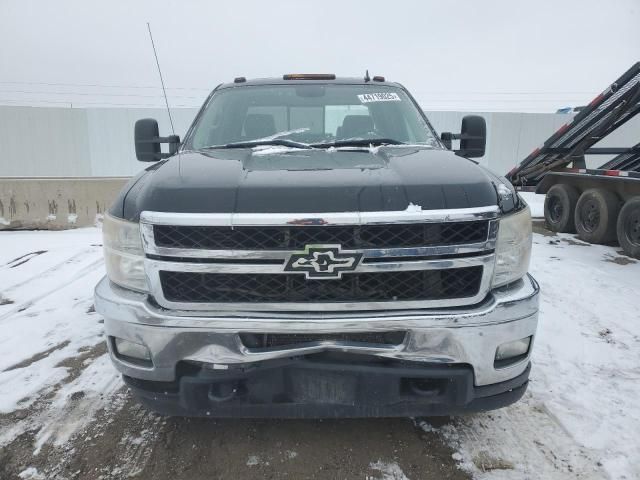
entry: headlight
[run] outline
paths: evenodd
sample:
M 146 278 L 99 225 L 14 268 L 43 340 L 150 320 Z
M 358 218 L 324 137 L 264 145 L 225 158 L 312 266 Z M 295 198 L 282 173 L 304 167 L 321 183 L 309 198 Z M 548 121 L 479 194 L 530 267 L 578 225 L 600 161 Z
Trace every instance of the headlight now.
M 530 210 L 527 205 L 523 210 L 500 219 L 495 253 L 496 259 L 492 287 L 498 287 L 520 279 L 527 273 L 530 261 L 532 238 L 532 224 Z
M 120 286 L 147 293 L 148 289 L 144 268 L 144 253 L 140 234 L 139 223 L 131 222 L 116 218 L 107 214 L 104 218 L 103 225 L 103 239 L 106 270 L 109 279 Z

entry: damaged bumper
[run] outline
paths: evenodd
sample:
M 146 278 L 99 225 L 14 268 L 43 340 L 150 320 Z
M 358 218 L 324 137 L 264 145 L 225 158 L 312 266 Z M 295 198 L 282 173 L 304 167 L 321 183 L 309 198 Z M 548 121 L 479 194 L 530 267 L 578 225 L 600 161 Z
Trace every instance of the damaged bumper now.
M 539 287 L 532 277 L 528 276 L 512 285 L 492 291 L 480 305 L 456 309 L 373 312 L 287 313 L 227 312 L 221 313 L 170 311 L 153 304 L 147 295 L 123 289 L 104 279 L 95 287 L 96 310 L 103 315 L 111 358 L 137 396 L 151 408 L 167 414 L 249 417 L 257 416 L 300 417 L 441 415 L 500 407 L 517 401 L 526 389 L 529 371 L 529 359 L 537 324 Z M 531 336 L 528 352 L 508 362 L 495 362 L 497 346 Z M 151 361 L 135 361 L 119 354 L 115 346 L 116 337 L 142 345 L 148 349 Z M 271 335 L 278 342 L 256 344 L 256 339 L 267 339 Z M 387 340 L 372 340 L 370 335 L 377 332 Z

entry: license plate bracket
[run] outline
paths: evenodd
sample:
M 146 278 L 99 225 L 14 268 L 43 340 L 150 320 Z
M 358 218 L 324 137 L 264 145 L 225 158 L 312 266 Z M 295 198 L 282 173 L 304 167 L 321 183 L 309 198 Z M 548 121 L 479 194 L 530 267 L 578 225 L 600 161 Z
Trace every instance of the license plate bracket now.
M 294 402 L 305 403 L 318 403 L 348 405 L 356 405 L 358 385 L 357 376 L 347 374 L 339 372 L 327 371 L 320 371 L 312 369 L 289 369 L 288 381 L 290 385 L 290 394 Z

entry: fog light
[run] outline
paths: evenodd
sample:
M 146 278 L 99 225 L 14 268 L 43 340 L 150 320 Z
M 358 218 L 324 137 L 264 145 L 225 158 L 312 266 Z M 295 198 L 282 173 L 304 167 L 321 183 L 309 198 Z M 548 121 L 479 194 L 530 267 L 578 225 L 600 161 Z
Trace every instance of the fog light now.
M 513 363 L 528 353 L 532 337 L 532 336 L 521 339 L 505 343 L 498 346 L 495 356 L 495 366 L 503 366 L 509 363 Z
M 115 346 L 118 355 L 123 357 L 127 357 L 148 362 L 151 362 L 151 355 L 149 350 L 146 346 L 126 340 L 115 337 L 114 336 Z

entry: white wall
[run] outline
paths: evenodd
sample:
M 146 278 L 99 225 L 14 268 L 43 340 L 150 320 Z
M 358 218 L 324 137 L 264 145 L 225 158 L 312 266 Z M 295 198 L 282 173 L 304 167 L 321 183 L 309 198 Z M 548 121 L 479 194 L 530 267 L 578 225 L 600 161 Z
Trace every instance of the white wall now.
M 166 110 L 159 109 L 131 108 L 93 108 L 87 110 L 87 126 L 90 151 L 90 171 L 92 176 L 109 176 L 132 175 L 149 165 L 137 161 L 135 157 L 134 134 L 134 126 L 136 121 L 143 118 L 154 118 L 158 121 L 160 134 L 165 135 L 171 134 L 171 128 Z M 176 109 L 171 111 L 176 134 L 183 138 L 197 112 L 197 109 Z M 166 151 L 165 144 L 162 151 Z
M 551 114 L 488 112 L 484 113 L 449 112 L 426 112 L 431 121 L 438 132 L 447 131 L 459 132 L 462 118 L 466 115 L 480 115 L 484 117 L 487 123 L 487 142 L 485 156 L 476 160 L 500 174 L 504 174 L 509 171 L 562 125 L 571 119 L 571 115 Z
M 91 175 L 90 152 L 86 111 L 78 109 L 38 108 L 2 106 L 0 110 L 0 176 L 55 176 L 62 175 L 85 176 Z
M 0 176 L 131 176 L 146 166 L 135 159 L 132 127 L 137 119 L 150 117 L 158 120 L 161 135 L 171 133 L 167 113 L 164 109 L 126 108 L 100 108 L 80 109 L 0 106 Z M 487 121 L 488 138 L 486 155 L 479 161 L 501 174 L 507 172 L 562 125 L 571 119 L 570 115 L 554 114 L 507 113 L 481 113 Z M 640 115 L 613 134 L 599 146 L 632 146 L 640 141 Z M 464 112 L 434 112 L 426 112 L 437 131 L 449 131 L 458 132 Z M 182 108 L 172 110 L 176 134 L 183 136 L 198 110 Z M 605 157 L 588 159 L 589 166 L 597 166 L 605 162 Z

